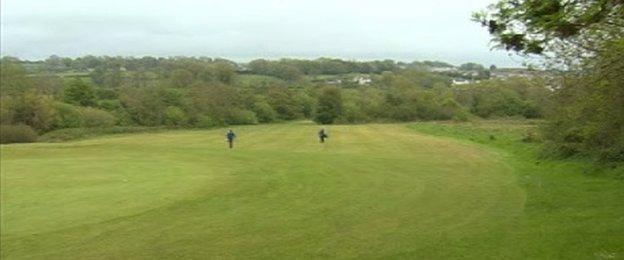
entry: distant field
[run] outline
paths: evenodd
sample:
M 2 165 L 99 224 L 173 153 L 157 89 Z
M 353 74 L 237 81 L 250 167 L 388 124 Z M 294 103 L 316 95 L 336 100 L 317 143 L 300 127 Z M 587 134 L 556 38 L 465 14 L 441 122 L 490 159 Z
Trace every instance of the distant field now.
M 235 127 L 238 137 L 234 150 L 225 149 L 224 130 L 184 131 L 116 135 L 66 143 L 1 145 L 1 255 L 3 259 L 166 258 L 383 258 L 439 259 L 456 258 L 489 259 L 603 259 L 624 257 L 624 182 L 611 172 L 605 176 L 597 172 L 583 173 L 589 166 L 584 162 L 536 161 L 534 145 L 519 142 L 520 136 L 534 125 L 524 123 L 495 122 L 468 124 L 379 124 L 326 127 L 330 136 L 328 143 L 320 145 L 315 136 L 319 126 L 303 123 Z

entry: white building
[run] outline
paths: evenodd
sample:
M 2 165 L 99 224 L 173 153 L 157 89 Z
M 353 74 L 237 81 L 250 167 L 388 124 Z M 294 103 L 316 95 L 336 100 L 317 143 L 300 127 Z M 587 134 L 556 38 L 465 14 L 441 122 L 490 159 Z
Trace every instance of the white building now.
M 469 80 L 465 79 L 453 79 L 452 84 L 453 85 L 461 85 L 470 84 L 471 82 Z
M 372 83 L 372 79 L 370 77 L 366 76 L 355 76 L 352 81 L 358 83 L 360 85 L 367 85 L 371 83 Z

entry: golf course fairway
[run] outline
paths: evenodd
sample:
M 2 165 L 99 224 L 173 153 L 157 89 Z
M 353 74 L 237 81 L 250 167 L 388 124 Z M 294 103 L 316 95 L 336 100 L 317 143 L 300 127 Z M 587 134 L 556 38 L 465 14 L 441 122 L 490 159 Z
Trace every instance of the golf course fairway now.
M 224 139 L 225 129 L 167 131 L 152 133 L 114 135 L 64 143 L 47 143 L 4 145 L 1 151 L 2 259 L 71 259 L 100 258 L 112 259 L 161 258 L 205 259 L 210 258 L 405 258 L 438 259 L 458 258 L 499 259 L 520 258 L 532 252 L 539 256 L 557 256 L 575 248 L 540 248 L 540 234 L 526 234 L 527 217 L 524 212 L 527 195 L 512 167 L 495 151 L 471 143 L 420 133 L 402 124 L 375 124 L 325 127 L 330 139 L 324 144 L 318 143 L 316 136 L 319 126 L 303 122 L 299 123 L 234 127 L 237 137 L 233 150 L 228 149 Z

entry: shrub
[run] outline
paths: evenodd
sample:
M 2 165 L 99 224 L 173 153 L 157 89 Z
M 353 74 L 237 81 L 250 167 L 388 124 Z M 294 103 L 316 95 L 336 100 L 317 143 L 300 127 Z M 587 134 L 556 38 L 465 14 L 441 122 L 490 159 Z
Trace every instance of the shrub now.
M 453 115 L 452 120 L 458 122 L 466 122 L 470 120 L 471 114 L 467 111 L 464 109 L 460 110 L 459 110 Z
M 170 106 L 165 109 L 164 116 L 164 121 L 166 125 L 171 126 L 178 126 L 182 125 L 186 123 L 187 119 L 186 113 L 181 109 L 178 107 L 174 106 Z
M 531 130 L 530 130 L 526 132 L 521 140 L 524 142 L 531 143 L 538 143 L 543 142 L 543 139 L 538 132 Z
M 79 108 L 69 104 L 65 103 L 57 103 L 56 108 L 58 115 L 58 119 L 57 124 L 58 128 L 73 128 L 82 126 L 83 122 L 83 118 Z
M 137 124 L 133 121 L 133 120 L 132 116 L 126 110 L 122 108 L 123 109 L 118 109 L 110 112 L 115 116 L 117 120 L 116 125 L 123 126 L 132 126 Z
M 118 94 L 117 93 L 114 89 L 100 88 L 94 88 L 94 92 L 97 99 L 106 100 L 115 100 L 118 98 Z
M 65 87 L 64 92 L 64 101 L 72 104 L 84 106 L 91 106 L 95 105 L 95 98 L 96 98 L 94 89 L 89 85 L 83 81 L 78 79 L 74 79 Z
M 259 122 L 267 123 L 268 122 L 272 122 L 276 120 L 277 116 L 277 114 L 275 110 L 265 101 L 259 101 L 254 103 L 253 108 L 253 112 L 255 112 Z
M 110 127 L 116 124 L 117 119 L 113 115 L 106 111 L 94 108 L 84 107 L 86 108 L 81 108 L 80 112 L 82 116 L 83 122 L 83 126 L 88 127 Z
M 57 112 L 55 108 L 55 102 L 53 97 L 49 95 L 45 95 L 32 90 L 25 93 L 20 97 L 17 98 L 16 107 L 15 122 L 19 122 L 30 126 L 34 129 L 41 132 L 52 130 L 56 124 L 57 116 Z
M 37 135 L 33 129 L 29 126 L 25 125 L 0 125 L 0 143 L 4 144 L 11 143 L 22 143 L 35 142 L 37 139 Z
M 203 115 L 199 117 L 197 122 L 195 124 L 196 127 L 205 128 L 213 127 L 216 126 L 220 125 L 218 122 L 211 117 L 207 115 Z
M 226 124 L 239 125 L 252 124 L 256 124 L 259 122 L 258 121 L 254 112 L 247 110 L 242 109 L 238 109 L 234 108 L 236 109 L 232 109 L 226 119 Z
M 14 104 L 14 100 L 9 96 L 4 96 L 0 97 L 0 124 L 12 124 L 15 113 Z
M 98 104 L 97 104 L 99 108 L 109 111 L 115 111 L 113 110 L 123 109 L 123 107 L 120 101 L 118 100 L 113 99 L 109 100 L 108 99 L 106 100 L 102 100 L 98 101 Z
M 111 113 L 117 120 L 115 125 L 126 126 L 130 126 L 135 124 L 133 120 L 132 115 L 123 107 L 122 103 L 118 100 L 101 100 L 97 103 L 99 108 Z
M 342 113 L 341 117 L 338 120 L 339 122 L 344 123 L 358 123 L 365 122 L 369 121 L 367 116 L 361 109 L 358 105 L 353 102 L 348 102 L 343 104 Z
M 159 127 L 132 127 L 112 126 L 114 127 L 100 128 L 71 128 L 61 129 L 49 132 L 39 137 L 39 141 L 46 142 L 58 142 L 78 139 L 101 135 L 114 134 L 131 133 L 150 132 L 159 131 L 165 128 Z
M 436 115 L 434 119 L 439 120 L 446 120 L 454 118 L 457 114 L 461 113 L 463 109 L 459 103 L 453 99 L 452 98 L 448 98 L 444 100 L 443 100 L 437 109 L 437 111 Z
M 164 99 L 165 94 L 162 88 L 147 87 L 133 88 L 128 87 L 120 90 L 120 100 L 124 108 L 131 116 L 134 122 L 140 125 L 152 126 L 161 125 L 163 121 L 163 115 L 166 105 L 163 99 Z

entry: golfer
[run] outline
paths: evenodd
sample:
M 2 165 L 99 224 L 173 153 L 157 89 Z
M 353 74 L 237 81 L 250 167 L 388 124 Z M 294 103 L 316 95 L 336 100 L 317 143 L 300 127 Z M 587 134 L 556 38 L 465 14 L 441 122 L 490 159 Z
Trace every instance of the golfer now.
M 233 142 L 236 137 L 235 133 L 230 129 L 229 128 L 226 134 L 226 137 L 227 141 L 229 144 L 229 148 L 232 149 L 233 147 Z
M 321 129 L 318 133 L 318 135 L 320 143 L 324 143 L 326 138 L 330 137 L 326 134 L 324 129 Z

